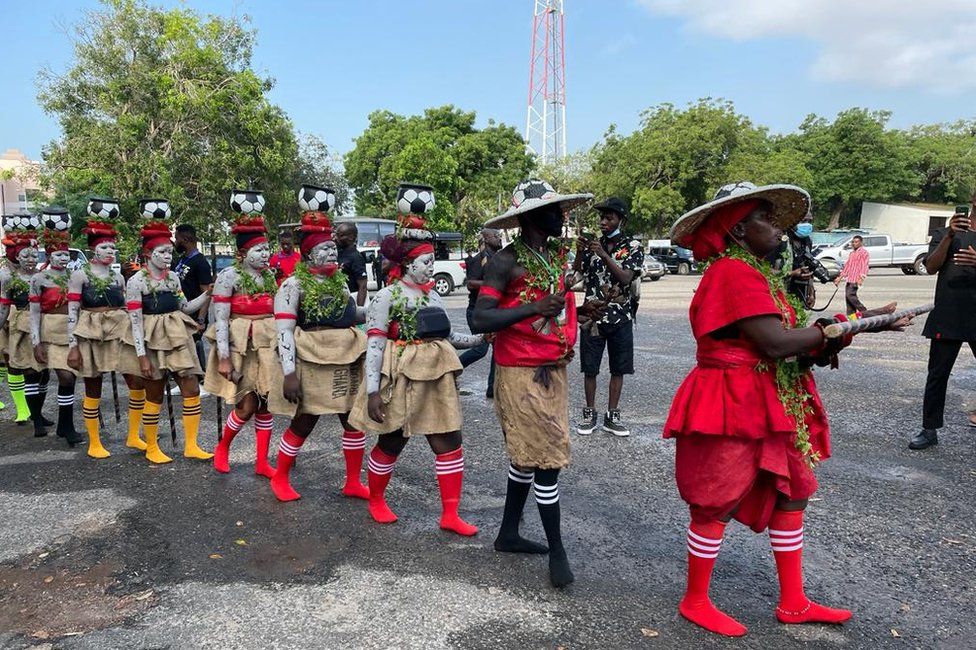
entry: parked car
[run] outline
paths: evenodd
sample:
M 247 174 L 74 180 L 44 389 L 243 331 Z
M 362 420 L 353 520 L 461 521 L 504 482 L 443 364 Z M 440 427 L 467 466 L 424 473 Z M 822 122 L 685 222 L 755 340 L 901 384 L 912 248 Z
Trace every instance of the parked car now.
M 870 255 L 870 260 L 869 264 L 871 268 L 901 268 L 905 274 L 926 274 L 924 262 L 928 249 L 928 244 L 914 244 L 894 243 L 889 235 L 873 234 L 862 235 L 863 245 Z M 814 255 L 823 262 L 829 260 L 838 262 L 842 264 L 846 262 L 853 249 L 851 245 L 853 234 L 829 246 L 820 248 Z
M 231 255 L 225 255 L 219 255 L 208 257 L 211 264 L 212 272 L 215 277 L 221 271 L 231 266 L 234 262 L 235 257 Z
M 463 254 L 461 250 L 462 236 L 458 233 L 447 233 L 437 232 L 435 236 L 435 256 L 433 281 L 435 291 L 442 296 L 448 296 L 457 288 L 465 284 L 466 276 L 466 265 L 462 258 Z M 379 251 L 379 246 L 361 247 L 359 249 L 366 259 L 367 275 L 367 286 L 369 290 L 375 290 L 379 288 L 374 272 L 374 263 Z
M 664 264 L 669 273 L 681 275 L 687 275 L 696 270 L 695 261 L 692 252 L 688 249 L 674 245 L 668 240 L 653 240 L 648 243 L 648 249 L 647 254 L 655 257 Z
M 667 270 L 665 266 L 662 262 L 652 255 L 645 256 L 641 279 L 648 279 L 652 281 L 657 281 L 667 273 Z

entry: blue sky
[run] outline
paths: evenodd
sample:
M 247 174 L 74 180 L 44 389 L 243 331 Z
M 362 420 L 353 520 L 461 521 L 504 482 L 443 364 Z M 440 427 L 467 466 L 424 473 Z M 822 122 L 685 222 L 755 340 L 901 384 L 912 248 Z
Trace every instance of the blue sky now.
M 971 0 L 930 0 L 924 4 L 887 0 L 667 0 L 566 0 L 568 115 L 568 145 L 571 150 L 590 147 L 613 122 L 626 133 L 638 124 L 640 110 L 665 101 L 680 105 L 704 96 L 731 98 L 740 111 L 777 132 L 792 131 L 809 112 L 830 116 L 851 105 L 893 110 L 893 126 L 976 117 L 976 55 L 969 53 L 976 24 L 976 3 Z M 447 102 L 477 113 L 482 124 L 490 117 L 524 129 L 533 0 L 195 0 L 183 3 L 203 13 L 249 14 L 259 34 L 253 65 L 277 81 L 271 99 L 283 107 L 300 130 L 316 134 L 341 154 L 351 148 L 372 110 L 383 108 L 407 114 Z M 13 146 L 36 158 L 47 141 L 58 136 L 58 125 L 36 106 L 35 74 L 45 64 L 62 71 L 70 62 L 71 48 L 60 25 L 75 21 L 94 1 L 10 0 L 4 10 L 12 22 L 4 31 L 6 97 L 0 105 L 0 150 Z

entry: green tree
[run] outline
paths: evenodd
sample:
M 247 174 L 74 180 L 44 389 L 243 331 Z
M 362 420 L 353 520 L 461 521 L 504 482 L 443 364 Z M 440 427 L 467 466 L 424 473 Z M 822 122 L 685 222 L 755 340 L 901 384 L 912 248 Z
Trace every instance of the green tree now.
M 449 105 L 426 109 L 422 115 L 402 116 L 383 109 L 370 114 L 368 127 L 355 140 L 355 146 L 345 157 L 345 174 L 350 186 L 355 192 L 355 206 L 358 213 L 386 217 L 395 217 L 395 198 L 397 185 L 403 181 L 425 183 L 435 188 L 437 204 L 429 224 L 436 229 L 457 229 L 468 235 L 477 230 L 486 218 L 493 215 L 500 195 L 506 205 L 511 191 L 518 182 L 530 174 L 534 166 L 533 158 L 527 153 L 521 136 L 515 128 L 489 120 L 484 129 L 475 128 L 476 114 Z
M 93 192 L 119 197 L 125 218 L 135 214 L 139 197 L 162 196 L 169 199 L 177 220 L 194 224 L 206 239 L 225 239 L 230 218 L 229 190 L 254 186 L 265 192 L 269 222 L 276 223 L 296 216 L 295 194 L 300 175 L 305 170 L 291 122 L 281 109 L 267 100 L 274 81 L 257 75 L 250 67 L 255 35 L 244 20 L 201 15 L 186 8 L 160 9 L 139 0 L 104 0 L 100 9 L 89 12 L 73 28 L 74 60 L 64 75 L 45 69 L 39 74 L 39 100 L 43 109 L 57 118 L 64 134 L 45 148 L 46 186 L 77 215 L 84 209 L 84 197 Z M 136 226 L 133 219 L 123 219 L 123 228 L 131 235 Z
M 951 124 L 938 124 L 913 127 L 908 134 L 914 168 L 922 180 L 918 192 L 918 198 L 923 201 L 937 203 L 965 203 L 976 199 L 976 121 L 962 120 Z

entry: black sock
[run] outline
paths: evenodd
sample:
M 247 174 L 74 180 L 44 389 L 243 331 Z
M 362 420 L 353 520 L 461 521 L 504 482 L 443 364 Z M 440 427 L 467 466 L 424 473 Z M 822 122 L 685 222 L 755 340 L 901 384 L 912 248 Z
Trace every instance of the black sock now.
M 528 553 L 542 554 L 548 551 L 546 546 L 522 538 L 519 533 L 519 526 L 524 507 L 534 476 L 534 472 L 524 472 L 510 465 L 507 484 L 506 499 L 502 523 L 497 537 L 494 543 L 495 550 L 505 552 Z
M 550 580 L 555 587 L 562 587 L 566 586 L 574 581 L 574 577 L 569 565 L 567 556 L 561 540 L 560 513 L 558 490 L 558 469 L 536 469 L 534 483 L 534 490 L 539 511 L 549 546 Z
M 39 386 L 36 380 L 29 380 L 25 382 L 24 392 L 27 404 L 30 411 L 30 416 L 33 423 L 36 437 L 46 435 L 46 431 L 42 414 L 42 398 L 39 392 Z
M 66 437 L 69 443 L 74 444 L 82 439 L 80 434 L 75 430 L 73 420 L 74 396 L 74 385 L 65 386 L 59 385 L 57 393 L 58 405 L 58 420 L 57 427 L 58 435 Z

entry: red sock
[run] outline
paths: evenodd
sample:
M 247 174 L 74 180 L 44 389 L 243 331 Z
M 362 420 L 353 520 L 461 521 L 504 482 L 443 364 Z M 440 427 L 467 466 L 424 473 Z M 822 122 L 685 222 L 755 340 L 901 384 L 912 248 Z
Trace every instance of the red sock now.
M 354 498 L 369 499 L 369 488 L 361 482 L 361 470 L 365 447 L 365 432 L 344 430 L 342 440 L 343 452 L 346 472 L 345 483 L 341 493 Z
M 679 612 L 688 620 L 710 631 L 727 636 L 744 636 L 747 629 L 737 621 L 715 607 L 710 600 L 708 594 L 711 575 L 720 549 L 725 523 L 718 521 L 703 523 L 693 522 L 689 526 L 687 537 L 688 559 L 688 572 L 686 593 L 679 606 Z
M 256 442 L 255 474 L 269 478 L 274 478 L 275 470 L 268 461 L 268 454 L 273 425 L 273 417 L 271 413 L 265 411 L 257 413 L 255 418 Z
M 215 469 L 221 473 L 229 473 L 229 452 L 230 446 L 234 438 L 241 429 L 246 423 L 247 419 L 241 419 L 237 414 L 235 409 L 231 409 L 224 426 L 221 438 L 214 450 L 213 464 Z
M 768 532 L 777 568 L 780 586 L 780 601 L 775 613 L 779 621 L 785 623 L 805 623 L 809 622 L 838 624 L 849 620 L 852 615 L 850 611 L 822 606 L 808 599 L 804 592 L 802 569 L 803 525 L 803 510 L 793 511 L 774 510 L 769 522 Z
M 478 528 L 462 520 L 458 515 L 458 511 L 463 481 L 464 462 L 462 448 L 453 451 L 436 455 L 435 466 L 436 474 L 441 493 L 442 511 L 440 526 L 443 529 L 452 531 L 464 536 L 473 536 L 478 532 Z
M 368 508 L 373 519 L 379 523 L 392 523 L 396 521 L 397 517 L 388 506 L 385 500 L 384 493 L 390 479 L 397 457 L 386 454 L 376 445 L 371 451 L 368 461 L 368 481 L 369 497 Z
M 290 486 L 289 475 L 297 454 L 305 439 L 295 434 L 289 427 L 283 434 L 279 446 L 277 468 L 270 482 L 271 488 L 278 500 L 283 501 L 290 501 L 299 499 L 300 495 Z

